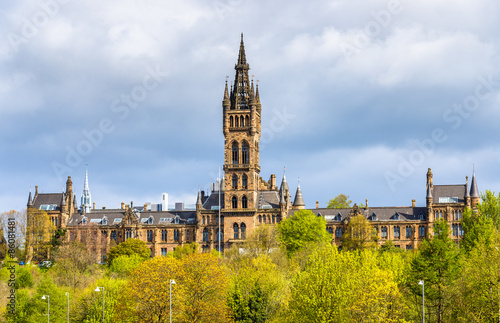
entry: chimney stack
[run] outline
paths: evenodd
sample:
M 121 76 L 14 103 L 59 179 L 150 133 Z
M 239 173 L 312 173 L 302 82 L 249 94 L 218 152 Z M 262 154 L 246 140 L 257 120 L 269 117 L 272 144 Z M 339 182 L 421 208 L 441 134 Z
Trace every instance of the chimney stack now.
M 415 199 L 412 199 L 412 207 L 415 208 Z
M 121 205 L 121 209 L 125 209 L 125 204 L 122 200 Z
M 316 209 L 319 209 L 319 201 L 316 201 Z
M 95 211 L 95 202 L 93 202 L 93 208 Z

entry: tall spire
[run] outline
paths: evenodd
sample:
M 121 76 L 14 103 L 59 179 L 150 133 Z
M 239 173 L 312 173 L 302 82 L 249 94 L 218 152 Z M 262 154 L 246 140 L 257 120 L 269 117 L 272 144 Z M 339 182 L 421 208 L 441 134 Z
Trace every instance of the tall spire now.
M 248 72 L 250 68 L 246 60 L 243 38 L 243 34 L 241 34 L 241 38 L 240 47 L 239 51 L 237 64 L 235 66 L 236 73 L 235 74 L 234 85 L 230 93 L 231 105 L 230 109 L 237 109 L 235 110 L 244 109 L 249 109 L 249 100 L 251 90 Z
M 88 183 L 88 164 L 86 164 L 86 171 L 85 178 L 84 187 L 81 198 L 81 203 L 82 211 L 84 211 L 84 213 L 88 213 L 91 211 L 92 207 L 91 196 Z

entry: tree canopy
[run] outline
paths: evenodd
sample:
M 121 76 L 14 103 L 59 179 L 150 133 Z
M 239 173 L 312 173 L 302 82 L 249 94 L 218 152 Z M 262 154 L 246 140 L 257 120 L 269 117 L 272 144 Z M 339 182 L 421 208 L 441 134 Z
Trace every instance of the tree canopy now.
M 291 256 L 296 251 L 313 242 L 322 243 L 328 243 L 332 240 L 326 229 L 326 222 L 322 216 L 316 216 L 311 210 L 301 210 L 295 212 L 293 215 L 280 222 L 278 226 L 279 236 L 279 240 L 285 248 L 288 255 Z
M 363 215 L 357 215 L 350 219 L 345 232 L 342 238 L 342 248 L 346 250 L 361 250 L 365 249 L 376 248 L 378 238 L 376 229 L 372 225 Z
M 129 239 L 123 242 L 112 248 L 110 250 L 107 255 L 108 265 L 111 265 L 112 261 L 117 257 L 125 255 L 130 256 L 136 254 L 140 256 L 141 258 L 145 260 L 149 258 L 151 253 L 150 249 L 147 246 L 145 242 L 138 239 Z
M 334 199 L 330 199 L 327 205 L 327 208 L 335 208 L 333 209 L 342 208 L 350 208 L 351 206 L 352 200 L 350 200 L 348 195 L 342 194 L 338 194 Z

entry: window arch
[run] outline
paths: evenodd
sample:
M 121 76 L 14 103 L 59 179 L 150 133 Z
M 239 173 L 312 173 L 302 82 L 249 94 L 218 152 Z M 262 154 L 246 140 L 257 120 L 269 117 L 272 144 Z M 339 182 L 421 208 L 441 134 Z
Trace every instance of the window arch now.
M 238 153 L 239 147 L 238 149 L 238 144 L 237 142 L 233 142 L 232 147 L 232 163 L 234 164 L 238 164 Z
M 243 116 L 240 116 L 240 126 L 243 127 L 245 126 L 245 121 Z
M 238 209 L 238 203 L 237 198 L 238 197 L 234 196 L 232 198 L 232 208 L 236 209 L 237 207 Z
M 233 226 L 234 235 L 234 239 L 239 239 L 239 227 L 237 223 L 234 223 Z
M 246 227 L 245 223 L 241 223 L 240 228 L 241 235 L 241 239 L 246 239 Z
M 230 122 L 230 127 L 234 127 L 234 121 L 233 116 L 230 116 L 230 120 L 229 118 Z
M 203 216 L 202 220 L 202 224 L 205 225 L 205 216 Z
M 208 229 L 206 228 L 204 228 L 203 233 L 203 238 L 202 236 L 203 242 L 208 242 Z
M 233 189 L 237 189 L 238 187 L 238 178 L 236 174 L 233 174 L 232 179 L 232 187 Z
M 248 201 L 246 196 L 243 196 L 242 199 L 242 208 L 246 209 L 248 206 Z
M 248 186 L 248 178 L 246 174 L 243 174 L 242 179 L 242 188 L 246 189 Z
M 248 144 L 245 140 L 242 145 L 242 164 L 248 164 L 249 162 L 249 149 Z
M 235 116 L 235 127 L 239 127 L 239 117 L 237 116 Z
M 262 223 L 262 215 L 259 214 L 258 219 L 259 217 L 259 223 Z
M 245 118 L 245 126 L 249 127 L 248 126 L 250 125 L 249 121 L 249 117 L 247 115 Z

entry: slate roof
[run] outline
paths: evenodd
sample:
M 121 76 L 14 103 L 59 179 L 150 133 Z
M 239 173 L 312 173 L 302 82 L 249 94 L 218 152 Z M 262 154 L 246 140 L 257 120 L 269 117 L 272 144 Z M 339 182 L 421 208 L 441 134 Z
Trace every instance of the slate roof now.
M 369 207 L 368 209 L 360 208 L 358 209 L 369 221 L 414 221 L 421 220 L 421 215 L 423 216 L 423 220 L 425 220 L 426 211 L 426 207 Z M 327 222 L 338 222 L 345 221 L 352 210 L 352 208 L 336 209 L 321 208 L 319 209 L 311 209 L 312 212 L 319 216 L 324 216 Z M 297 210 L 289 210 L 289 216 L 293 215 Z
M 138 220 L 143 226 L 152 225 L 166 225 L 175 224 L 175 218 L 178 217 L 178 224 L 196 224 L 196 211 L 148 211 L 137 213 L 139 216 Z M 102 221 L 94 222 L 90 220 L 102 220 L 105 216 L 107 220 L 107 225 L 120 225 L 121 221 L 115 221 L 115 219 L 122 219 L 125 217 L 126 209 L 97 209 L 85 214 L 81 214 L 77 213 L 72 215 L 68 221 L 67 226 L 74 226 L 82 224 L 83 217 L 87 218 L 87 223 L 91 223 L 102 224 Z M 152 221 L 149 221 L 150 217 Z
M 279 196 L 277 191 L 260 191 L 259 194 L 257 202 L 257 208 L 260 209 L 279 208 Z
M 63 195 L 63 193 L 40 193 L 42 194 L 35 195 L 35 197 L 33 201 L 33 205 L 35 209 L 39 209 L 41 205 L 48 204 L 53 204 L 57 205 L 57 209 L 59 210 Z
M 219 206 L 219 193 L 218 191 L 214 191 L 205 201 L 203 204 L 203 208 L 210 210 L 212 209 L 212 206 Z M 221 192 L 220 198 L 220 202 L 221 208 L 222 210 L 224 207 L 224 192 Z
M 439 198 L 442 197 L 454 197 L 458 198 L 458 202 L 460 203 L 464 203 L 464 199 L 466 192 L 466 187 L 465 183 L 460 185 L 434 185 L 433 190 L 432 188 L 433 203 L 439 203 Z

